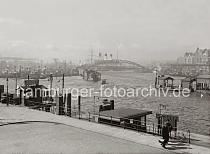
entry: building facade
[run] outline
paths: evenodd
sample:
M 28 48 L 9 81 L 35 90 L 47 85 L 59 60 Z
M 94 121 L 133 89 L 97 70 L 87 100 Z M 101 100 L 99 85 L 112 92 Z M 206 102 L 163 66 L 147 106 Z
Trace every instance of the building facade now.
M 203 49 L 197 48 L 195 52 L 186 52 L 183 57 L 179 57 L 177 60 L 177 63 L 180 64 L 196 64 L 209 65 L 210 63 L 210 49 Z
M 179 57 L 177 60 L 177 64 L 171 66 L 173 70 L 178 70 L 180 74 L 190 74 L 194 75 L 199 74 L 210 74 L 210 49 L 203 49 L 197 48 L 195 52 L 186 52 L 183 57 Z

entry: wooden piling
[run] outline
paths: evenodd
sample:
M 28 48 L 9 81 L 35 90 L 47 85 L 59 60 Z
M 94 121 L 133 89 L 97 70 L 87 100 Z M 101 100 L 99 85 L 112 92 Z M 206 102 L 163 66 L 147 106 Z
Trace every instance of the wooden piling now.
M 78 108 L 79 118 L 80 120 L 81 107 L 81 96 L 78 96 Z
M 21 106 L 25 106 L 25 90 L 20 89 L 20 102 Z
M 62 78 L 62 96 L 64 93 L 64 79 L 65 75 L 63 73 Z
M 0 88 L 0 99 L 1 101 L 1 96 L 2 92 Z
M 114 110 L 114 100 L 112 100 L 110 101 L 111 109 L 112 110 Z
M 22 96 L 23 92 L 21 88 L 20 88 L 19 101 L 21 105 L 22 103 Z
M 67 98 L 67 116 L 70 116 L 71 118 L 71 93 L 68 93 Z
M 58 111 L 58 115 L 64 115 L 64 109 L 63 96 L 60 96 L 58 102 L 58 106 L 57 107 Z

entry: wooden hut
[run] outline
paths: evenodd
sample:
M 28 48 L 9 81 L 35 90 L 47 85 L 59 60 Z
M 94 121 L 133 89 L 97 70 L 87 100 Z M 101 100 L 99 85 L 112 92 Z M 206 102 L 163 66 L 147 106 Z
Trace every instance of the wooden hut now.
M 180 88 L 182 84 L 182 80 L 186 78 L 185 77 L 179 76 L 161 76 L 159 77 L 158 78 L 159 88 L 168 88 L 173 90 L 174 89 L 178 89 Z
M 192 77 L 186 77 L 186 78 L 182 80 L 181 85 L 182 89 L 186 88 L 190 90 L 192 92 L 194 92 L 196 89 L 196 78 Z
M 197 81 L 196 86 L 196 90 L 208 90 L 209 92 L 210 88 L 210 75 L 200 75 L 196 77 Z
M 100 117 L 98 118 L 98 122 L 101 123 L 109 124 L 117 126 L 126 127 L 132 129 L 140 130 L 142 131 L 146 131 L 146 116 L 152 114 L 152 111 L 140 110 L 141 109 L 123 108 L 118 108 L 120 109 L 110 110 L 99 112 Z

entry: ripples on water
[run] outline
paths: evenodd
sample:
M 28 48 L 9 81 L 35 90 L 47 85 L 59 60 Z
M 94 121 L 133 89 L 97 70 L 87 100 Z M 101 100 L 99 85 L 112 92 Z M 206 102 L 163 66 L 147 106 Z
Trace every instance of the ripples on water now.
M 186 131 L 190 128 L 191 132 L 208 135 L 210 134 L 210 128 L 209 130 L 210 122 L 210 97 L 206 96 L 201 99 L 199 93 L 193 93 L 190 97 L 186 98 L 182 97 L 178 98 L 172 97 L 156 97 L 154 96 L 145 98 L 141 96 L 129 98 L 126 97 L 122 98 L 114 98 L 116 103 L 115 104 L 116 109 L 117 108 L 121 107 L 140 108 L 138 109 L 153 110 L 153 115 L 148 116 L 148 120 L 152 122 L 157 122 L 155 116 L 158 111 L 159 104 L 167 105 L 166 110 L 162 112 L 178 115 L 179 117 L 178 129 Z M 111 88 L 114 86 L 126 88 L 132 88 L 149 87 L 150 84 L 154 85 L 154 75 L 149 73 L 127 72 L 103 72 L 101 77 L 107 79 L 108 84 L 106 86 Z M 85 81 L 80 77 L 65 77 L 65 88 L 93 88 L 97 89 L 101 86 L 100 82 L 96 83 L 89 81 Z M 82 98 L 82 111 L 92 111 L 93 109 L 94 101 L 93 97 L 91 98 Z M 15 80 L 10 78 L 9 83 L 9 88 L 10 92 L 14 92 L 15 86 Z M 61 82 L 57 82 L 62 78 L 54 78 L 53 83 L 53 87 L 61 88 Z M 49 81 L 46 79 L 40 81 L 40 84 L 44 84 L 45 86 L 49 86 Z M 73 108 L 77 109 L 77 101 L 73 99 Z M 0 79 L 1 84 L 6 85 L 6 79 Z M 18 80 L 19 85 L 23 84 L 23 80 Z

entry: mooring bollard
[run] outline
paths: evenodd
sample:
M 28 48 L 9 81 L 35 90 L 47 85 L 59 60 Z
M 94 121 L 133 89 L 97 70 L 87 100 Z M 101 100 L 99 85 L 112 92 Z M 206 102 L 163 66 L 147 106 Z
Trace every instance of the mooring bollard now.
M 110 101 L 111 109 L 112 110 L 114 110 L 114 100 L 112 100 Z
M 67 98 L 67 116 L 70 116 L 71 118 L 71 93 L 68 93 Z

